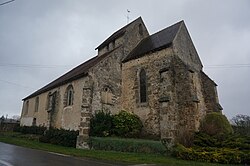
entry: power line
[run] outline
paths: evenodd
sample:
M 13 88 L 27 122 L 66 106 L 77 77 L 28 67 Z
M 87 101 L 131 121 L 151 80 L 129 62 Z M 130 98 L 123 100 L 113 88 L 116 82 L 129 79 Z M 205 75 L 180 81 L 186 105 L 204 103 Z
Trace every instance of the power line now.
M 208 68 L 243 68 L 250 67 L 250 64 L 221 64 L 219 65 L 206 65 L 203 67 Z
M 5 82 L 4 83 L 13 85 L 22 87 L 27 88 L 34 88 L 32 87 L 27 86 L 20 84 L 16 83 L 5 80 L 0 79 L 1 82 Z
M 32 64 L 18 64 L 4 63 L 0 63 L 0 67 L 9 67 L 26 68 L 64 68 L 74 66 L 72 65 L 54 65 L 56 64 L 48 65 Z M 250 67 L 250 64 L 219 64 L 215 65 L 204 65 L 205 68 L 235 68 Z
M 73 65 L 47 65 L 31 64 L 16 64 L 4 63 L 0 63 L 0 67 L 10 67 L 25 68 L 57 68 L 61 67 L 59 68 L 64 68 L 72 66 Z
M 0 6 L 10 3 L 16 0 L 11 0 L 9 1 L 5 1 L 7 2 L 0 3 Z
M 50 68 L 63 67 L 67 67 L 71 65 L 45 65 L 29 64 L 6 64 L 8 63 L 4 64 L 2 63 L 1 65 L 0 63 L 0 67 L 17 67 L 34 68 Z M 222 64 L 218 65 L 205 65 L 204 67 L 209 69 L 210 67 L 210 69 L 217 68 L 243 68 L 250 67 L 250 64 Z M 0 79 L 0 81 L 5 83 L 8 84 L 14 85 L 16 86 L 20 86 L 26 88 L 35 88 L 33 87 L 32 87 L 24 85 L 19 84 L 14 82 L 9 81 Z

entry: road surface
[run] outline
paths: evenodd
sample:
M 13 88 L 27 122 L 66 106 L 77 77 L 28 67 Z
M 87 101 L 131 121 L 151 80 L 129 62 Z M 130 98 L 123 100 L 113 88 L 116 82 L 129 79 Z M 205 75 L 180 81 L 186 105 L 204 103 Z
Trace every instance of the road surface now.
M 7 144 L 0 142 L 0 166 L 116 166 L 121 165 L 123 164 L 110 163 L 106 163 L 101 161 L 93 160 L 82 158 L 76 158 L 74 157 L 57 154 L 43 151 L 31 149 L 21 147 Z

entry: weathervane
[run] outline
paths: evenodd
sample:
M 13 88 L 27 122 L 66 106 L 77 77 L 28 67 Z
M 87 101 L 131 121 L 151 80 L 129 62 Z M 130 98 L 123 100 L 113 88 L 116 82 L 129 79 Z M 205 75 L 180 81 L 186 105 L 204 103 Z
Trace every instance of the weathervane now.
M 127 25 L 129 22 L 129 16 L 130 10 L 127 9 Z

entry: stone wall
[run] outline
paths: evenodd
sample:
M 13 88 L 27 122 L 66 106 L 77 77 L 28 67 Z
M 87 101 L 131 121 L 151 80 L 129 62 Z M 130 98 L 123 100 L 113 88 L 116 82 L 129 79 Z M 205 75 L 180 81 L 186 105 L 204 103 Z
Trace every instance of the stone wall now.
M 85 79 L 82 94 L 82 101 L 80 118 L 79 131 L 79 135 L 77 138 L 77 142 L 76 147 L 78 148 L 85 149 L 89 149 L 88 141 L 89 137 L 90 124 L 90 120 L 92 116 L 92 109 L 93 95 L 93 91 L 94 83 L 92 78 L 90 75 Z
M 202 70 L 202 65 L 201 61 L 197 52 L 190 36 L 188 32 L 187 28 L 183 22 L 173 42 L 174 50 L 175 54 L 187 65 L 193 68 L 198 71 Z
M 23 126 L 32 126 L 33 121 L 34 117 L 30 117 L 22 116 L 22 117 L 20 121 L 20 125 Z
M 195 132 L 193 131 L 198 131 L 200 120 L 204 114 L 204 110 L 205 106 L 203 100 L 203 96 L 201 92 L 201 83 L 199 75 L 200 71 L 194 71 L 190 70 L 190 67 L 185 64 L 179 57 L 175 56 L 173 64 L 174 66 L 173 70 L 174 70 L 175 87 L 176 101 L 175 99 L 176 104 L 175 108 L 178 113 L 178 119 L 176 131 L 173 131 L 171 136 L 170 137 L 174 139 L 177 138 L 178 141 L 178 139 L 182 139 L 188 136 L 189 134 Z
M 112 112 L 113 113 L 115 113 L 120 110 L 120 106 L 121 86 L 121 67 L 120 62 L 119 62 L 122 55 L 122 47 L 120 47 L 114 51 L 110 53 L 110 55 L 105 58 L 100 62 L 93 67 L 89 72 L 89 74 L 92 78 L 93 82 L 93 92 L 92 107 L 93 113 L 98 110 L 108 110 Z M 102 93 L 106 93 L 107 90 L 111 93 L 112 101 L 107 103 L 108 102 L 103 102 L 102 97 Z
M 143 123 L 145 134 L 153 135 L 169 141 L 172 141 L 187 131 L 190 132 L 198 131 L 200 120 L 205 113 L 206 107 L 203 97 L 203 94 L 201 82 L 200 71 L 193 70 L 176 55 L 172 47 L 152 53 L 148 54 L 138 59 L 132 60 L 123 64 L 122 71 L 122 103 L 123 109 L 136 114 L 140 117 Z M 140 103 L 139 96 L 139 78 L 138 74 L 142 68 L 145 70 L 147 75 L 147 103 Z
M 113 48 L 113 42 L 108 44 L 111 51 L 109 55 L 100 62 L 95 65 L 89 72 L 92 77 L 94 86 L 93 87 L 93 99 L 92 108 L 94 112 L 98 110 L 107 110 L 114 114 L 121 111 L 121 90 L 122 66 L 121 62 L 127 55 L 130 52 L 135 48 L 140 41 L 149 35 L 147 30 L 141 18 L 137 20 L 130 24 L 126 28 L 126 32 L 120 37 L 115 40 L 115 48 Z M 104 102 L 103 95 L 108 88 L 108 92 L 107 94 L 111 100 L 110 102 Z M 106 48 L 102 48 L 99 52 L 99 54 L 104 54 L 102 53 L 109 51 L 104 49 Z
M 215 112 L 213 111 L 219 112 L 223 109 L 222 108 L 219 103 L 217 91 L 216 86 L 217 86 L 214 81 L 209 78 L 205 73 L 201 72 L 202 87 L 202 91 L 204 96 L 204 101 L 206 105 L 207 110 L 205 111 L 210 112 Z
M 120 36 L 114 39 L 108 43 L 103 47 L 98 49 L 98 56 L 100 56 L 114 49 L 114 48 L 121 47 L 123 48 L 121 54 L 123 55 L 119 58 L 121 58 L 121 60 L 126 57 L 126 55 L 130 53 L 141 40 L 149 36 L 149 34 L 146 27 L 141 18 L 139 18 L 134 21 L 128 24 L 127 26 L 123 27 L 125 32 Z
M 23 101 L 23 105 L 20 124 L 22 126 L 31 126 L 34 118 L 36 118 L 36 122 L 38 126 L 47 126 L 48 114 L 46 110 L 47 103 L 47 99 L 48 93 L 43 93 L 38 96 L 39 98 L 39 106 L 37 112 L 35 110 L 35 101 L 36 97 L 31 98 L 27 100 Z M 28 101 L 29 103 L 29 107 L 27 108 L 26 102 Z M 27 109 L 27 111 L 29 112 L 25 113 Z
M 192 71 L 190 72 L 191 76 L 192 85 L 193 93 L 192 100 L 195 104 L 195 106 L 199 112 L 197 112 L 198 114 L 196 115 L 199 115 L 195 117 L 195 130 L 197 131 L 199 129 L 200 121 L 206 114 L 207 107 L 205 102 L 204 99 L 203 89 L 201 77 L 201 72 L 194 72 Z
M 149 36 L 149 34 L 146 27 L 143 22 L 141 18 L 139 18 L 131 24 L 126 28 L 126 32 L 124 36 L 124 58 L 136 47 L 141 40 Z
M 161 70 L 170 66 L 173 53 L 172 49 L 167 48 L 167 49 L 143 56 L 140 59 L 132 60 L 123 64 L 122 71 L 122 105 L 123 109 L 136 114 L 140 117 L 143 123 L 144 129 L 144 133 L 147 134 L 153 135 L 156 137 L 160 137 L 160 123 L 161 119 L 160 114 L 161 111 L 160 106 L 159 99 L 167 96 L 172 97 L 173 93 L 172 88 L 168 89 L 167 84 L 165 87 L 167 91 L 162 91 L 160 82 L 161 78 L 160 72 Z M 139 82 L 138 77 L 141 69 L 143 69 L 146 71 L 147 81 L 147 103 L 140 103 L 139 96 Z M 172 77 L 168 77 L 163 81 L 171 82 Z
M 121 36 L 115 39 L 111 42 L 106 45 L 109 45 L 102 48 L 98 49 L 98 56 L 100 56 L 114 49 L 123 45 L 124 41 L 124 36 Z
M 21 125 L 25 125 L 28 126 L 32 125 L 31 120 L 32 122 L 35 117 L 36 119 L 36 125 L 39 126 L 47 126 L 48 128 L 49 124 L 51 127 L 67 129 L 74 130 L 78 130 L 79 128 L 80 120 L 80 116 L 82 101 L 82 96 L 84 84 L 85 78 L 86 77 L 79 79 L 66 84 L 39 95 L 32 98 L 28 99 L 29 103 L 28 113 L 24 114 L 26 107 L 25 103 L 28 101 L 23 101 L 23 108 L 21 120 Z M 65 106 L 65 94 L 66 90 L 69 85 L 72 85 L 74 90 L 74 98 L 73 105 L 69 106 Z M 54 110 L 50 113 L 48 113 L 48 99 L 49 93 L 53 94 L 55 92 L 56 96 L 55 102 L 56 101 Z M 36 97 L 39 97 L 39 105 L 38 110 L 36 113 L 35 108 L 35 103 Z

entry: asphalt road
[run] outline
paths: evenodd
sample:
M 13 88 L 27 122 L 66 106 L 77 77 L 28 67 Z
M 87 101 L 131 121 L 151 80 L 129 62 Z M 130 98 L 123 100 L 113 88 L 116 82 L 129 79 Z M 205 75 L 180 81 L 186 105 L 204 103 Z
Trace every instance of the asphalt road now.
M 12 145 L 7 144 L 3 143 L 0 142 L 0 166 L 114 166 L 118 166 L 123 164 L 109 163 L 107 163 L 100 161 L 81 158 L 77 158 L 69 156 L 62 155 L 38 150 L 30 149 Z

